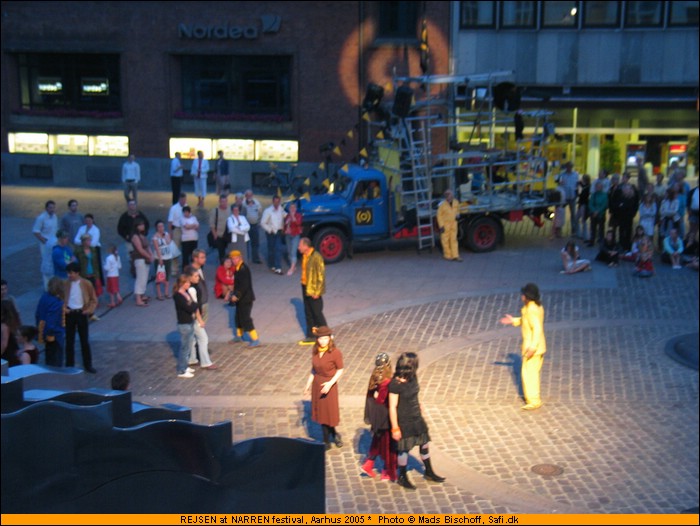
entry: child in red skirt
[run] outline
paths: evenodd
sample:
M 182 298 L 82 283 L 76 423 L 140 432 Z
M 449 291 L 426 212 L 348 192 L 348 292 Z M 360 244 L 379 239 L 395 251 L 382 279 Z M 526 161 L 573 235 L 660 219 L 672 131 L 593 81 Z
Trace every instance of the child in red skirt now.
M 110 244 L 108 251 L 109 255 L 107 257 L 104 264 L 104 269 L 106 274 L 107 284 L 107 292 L 110 297 L 109 307 L 114 307 L 121 304 L 123 300 L 120 294 L 119 279 L 119 272 L 121 268 L 121 262 L 117 248 L 114 244 Z

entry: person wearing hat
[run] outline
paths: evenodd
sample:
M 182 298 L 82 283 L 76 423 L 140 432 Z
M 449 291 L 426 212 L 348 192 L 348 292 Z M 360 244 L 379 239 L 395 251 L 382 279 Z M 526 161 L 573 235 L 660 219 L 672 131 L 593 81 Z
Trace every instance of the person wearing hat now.
M 540 394 L 540 375 L 546 348 L 546 342 L 544 332 L 544 309 L 541 303 L 539 290 L 536 284 L 528 283 L 521 290 L 521 298 L 523 305 L 521 312 L 521 317 L 514 317 L 507 313 L 499 322 L 506 325 L 520 326 L 522 333 L 522 357 L 521 378 L 524 396 L 526 404 L 521 408 L 525 410 L 536 410 L 542 405 Z
M 68 232 L 64 230 L 58 230 L 56 234 L 56 243 L 52 249 L 52 257 L 54 273 L 54 276 L 64 279 L 68 279 L 67 265 L 73 262 L 77 262 L 77 259 L 70 246 L 70 241 Z
M 332 439 L 339 448 L 343 446 L 342 437 L 336 430 L 340 420 L 339 405 L 339 396 L 337 383 L 343 372 L 343 354 L 335 345 L 332 330 L 326 325 L 314 328 L 313 333 L 317 340 L 312 352 L 312 368 L 304 391 L 304 395 L 311 393 L 311 419 L 322 426 L 323 438 L 326 450 L 330 449 Z
M 375 474 L 373 470 L 376 457 L 381 457 L 383 464 L 381 475 L 381 480 L 396 481 L 397 459 L 397 443 L 391 438 L 388 408 L 388 401 L 389 387 L 393 374 L 391 362 L 388 353 L 380 352 L 375 359 L 375 366 L 370 376 L 365 403 L 365 423 L 371 426 L 372 440 L 366 459 L 361 468 L 363 473 L 367 474 L 370 478 L 374 478 Z
M 255 329 L 251 315 L 253 304 L 255 297 L 252 285 L 252 280 L 250 270 L 244 261 L 241 251 L 237 250 L 233 250 L 228 254 L 233 263 L 234 271 L 234 288 L 230 298 L 230 304 L 236 306 L 236 335 L 233 340 L 234 343 L 245 341 L 252 347 L 260 345 L 257 332 Z

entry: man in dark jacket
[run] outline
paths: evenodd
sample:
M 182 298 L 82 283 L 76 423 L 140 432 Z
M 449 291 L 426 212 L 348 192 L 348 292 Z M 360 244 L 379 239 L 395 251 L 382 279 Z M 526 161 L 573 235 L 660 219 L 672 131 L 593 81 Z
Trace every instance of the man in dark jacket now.
M 241 252 L 237 250 L 234 250 L 229 254 L 233 262 L 234 270 L 234 288 L 230 302 L 236 305 L 236 322 L 237 332 L 234 342 L 248 341 L 251 348 L 260 345 L 257 332 L 255 329 L 251 315 L 253 304 L 255 297 L 252 285 L 252 280 L 250 270 L 244 261 Z

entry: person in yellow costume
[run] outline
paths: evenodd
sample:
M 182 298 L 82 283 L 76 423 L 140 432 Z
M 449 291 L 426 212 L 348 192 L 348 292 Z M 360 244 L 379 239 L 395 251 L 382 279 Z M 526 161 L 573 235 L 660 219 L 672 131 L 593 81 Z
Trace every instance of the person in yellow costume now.
M 440 204 L 437 211 L 437 221 L 440 233 L 440 240 L 442 245 L 443 257 L 448 260 L 457 261 L 463 261 L 459 256 L 457 238 L 458 230 L 459 202 L 454 199 L 454 195 L 452 190 L 447 189 L 444 194 L 444 199 Z
M 506 325 L 521 326 L 522 336 L 522 360 L 521 377 L 524 397 L 526 403 L 521 409 L 528 410 L 536 410 L 542 405 L 540 394 L 540 375 L 546 349 L 546 344 L 544 332 L 544 309 L 541 303 L 539 290 L 536 284 L 528 283 L 521 290 L 521 297 L 523 304 L 521 311 L 521 317 L 514 317 L 507 313 L 499 322 Z

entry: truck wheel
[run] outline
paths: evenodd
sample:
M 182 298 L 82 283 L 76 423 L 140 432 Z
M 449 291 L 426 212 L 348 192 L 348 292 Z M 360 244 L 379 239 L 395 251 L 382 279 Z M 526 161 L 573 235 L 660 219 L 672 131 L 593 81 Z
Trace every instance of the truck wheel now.
M 501 238 L 502 232 L 502 225 L 497 219 L 490 217 L 481 217 L 468 224 L 466 230 L 466 236 L 464 241 L 468 249 L 475 253 L 479 253 L 493 251 Z
M 326 263 L 330 264 L 339 262 L 345 257 L 347 246 L 346 236 L 337 228 L 324 228 L 314 238 L 314 245 L 324 259 Z

